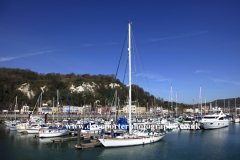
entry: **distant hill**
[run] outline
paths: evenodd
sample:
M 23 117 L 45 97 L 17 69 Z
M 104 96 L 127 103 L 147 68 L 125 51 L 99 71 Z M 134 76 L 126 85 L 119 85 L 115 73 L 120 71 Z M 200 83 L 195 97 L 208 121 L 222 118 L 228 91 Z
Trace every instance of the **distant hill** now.
M 17 95 L 18 98 L 18 103 L 19 109 L 22 105 L 26 104 L 33 108 L 34 107 L 41 92 L 43 92 L 43 103 L 48 103 L 51 107 L 53 98 L 54 96 L 56 103 L 57 89 L 58 89 L 60 93 L 61 99 L 63 105 L 68 105 L 68 98 L 69 90 L 71 93 L 71 105 L 76 106 L 82 106 L 84 103 L 84 96 L 85 98 L 85 103 L 93 105 L 96 100 L 99 100 L 101 105 L 105 106 L 105 102 L 107 102 L 110 96 L 115 75 L 92 75 L 88 74 L 76 75 L 73 73 L 63 75 L 59 73 L 51 73 L 45 74 L 34 72 L 30 70 L 26 70 L 9 68 L 0 68 L 0 109 L 8 109 L 10 104 L 12 103 Z M 132 99 L 133 101 L 138 99 L 140 106 L 146 106 L 149 102 L 149 106 L 153 104 L 154 96 L 147 92 L 146 92 L 140 87 L 136 85 L 132 85 Z M 116 79 L 116 83 L 113 91 L 113 95 L 117 89 L 118 96 L 120 96 L 121 89 L 123 85 L 123 91 L 121 101 L 122 106 L 126 100 L 128 93 L 128 87 L 121 83 L 119 79 Z M 163 99 L 157 97 L 156 102 L 161 107 Z
M 230 98 L 226 99 L 218 99 L 214 101 L 210 102 L 207 102 L 206 105 L 209 106 L 210 106 L 210 103 L 212 103 L 212 107 L 218 106 L 219 107 L 224 107 L 224 100 L 225 102 L 225 108 L 227 108 L 229 106 L 231 109 L 235 107 L 235 98 Z M 236 107 L 240 107 L 240 98 L 238 97 L 236 97 Z M 205 103 L 202 104 L 205 105 Z

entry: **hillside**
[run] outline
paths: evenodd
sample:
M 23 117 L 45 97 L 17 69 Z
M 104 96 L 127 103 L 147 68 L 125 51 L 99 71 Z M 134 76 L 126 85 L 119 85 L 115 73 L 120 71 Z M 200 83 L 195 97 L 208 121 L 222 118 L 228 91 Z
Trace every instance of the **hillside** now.
M 18 104 L 20 107 L 25 104 L 29 105 L 32 109 L 34 107 L 41 92 L 43 92 L 43 103 L 48 103 L 51 107 L 53 98 L 54 96 L 56 103 L 57 89 L 58 89 L 60 93 L 61 98 L 63 105 L 68 105 L 68 98 L 69 90 L 71 93 L 71 105 L 78 106 L 82 106 L 84 103 L 84 96 L 85 98 L 85 104 L 94 104 L 95 100 L 100 100 L 100 104 L 104 106 L 106 101 L 107 102 L 110 96 L 115 75 L 92 75 L 88 74 L 76 75 L 73 73 L 63 75 L 59 73 L 51 73 L 45 74 L 37 73 L 27 69 L 27 70 L 7 68 L 0 68 L 0 109 L 8 109 L 10 104 L 13 103 L 15 96 L 19 97 L 18 98 Z M 132 100 L 134 101 L 138 99 L 140 106 L 146 106 L 147 103 L 152 104 L 155 97 L 149 93 L 144 91 L 143 89 L 136 85 L 132 85 Z M 120 95 L 121 89 L 123 84 L 117 78 L 113 93 L 117 90 L 118 96 Z M 124 85 L 122 94 L 121 105 L 123 105 L 126 100 L 128 93 L 128 88 Z M 160 98 L 156 98 L 156 105 L 161 106 L 162 102 Z

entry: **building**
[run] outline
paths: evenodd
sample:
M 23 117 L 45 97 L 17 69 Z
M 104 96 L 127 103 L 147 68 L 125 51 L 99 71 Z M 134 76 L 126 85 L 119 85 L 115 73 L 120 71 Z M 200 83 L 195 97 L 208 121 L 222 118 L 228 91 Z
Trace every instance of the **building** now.
M 111 112 L 111 107 L 102 107 L 101 110 L 101 114 L 105 114 L 107 112 L 109 115 Z
M 69 106 L 71 107 L 67 106 L 63 106 L 63 112 L 64 114 L 68 114 L 69 112 L 69 107 L 70 109 L 70 113 L 73 114 L 78 114 L 79 112 L 79 107 L 75 106 Z
M 131 105 L 131 113 L 136 113 L 137 112 L 136 109 L 136 105 Z M 124 113 L 129 113 L 128 107 L 129 108 L 127 104 L 123 109 Z
M 43 114 L 52 114 L 52 107 L 39 107 L 38 109 L 38 113 L 39 112 Z
M 21 108 L 20 113 L 21 114 L 28 114 L 29 112 L 29 106 L 26 105 L 26 104 Z
M 57 107 L 52 107 L 52 113 L 56 114 L 58 109 Z
M 183 109 L 183 112 L 188 113 L 198 113 L 199 109 L 198 111 L 198 108 L 194 108 L 196 109 L 194 110 L 191 108 L 187 109 Z
M 2 114 L 7 114 L 8 112 L 8 110 L 2 110 Z
M 78 114 L 83 114 L 83 107 L 78 107 Z
M 136 107 L 136 113 L 139 113 L 137 114 L 141 113 L 140 114 L 145 113 L 146 113 L 146 107 Z
M 58 112 L 61 113 L 63 112 L 63 107 L 61 106 L 57 107 L 50 107 L 52 111 L 52 113 L 57 114 Z
M 156 111 L 158 113 L 162 112 L 162 107 L 157 106 Z
M 96 111 L 98 114 L 102 114 L 101 113 L 102 106 L 98 106 L 96 107 Z
M 90 105 L 84 105 L 83 108 L 83 113 L 91 113 L 92 110 L 92 106 Z

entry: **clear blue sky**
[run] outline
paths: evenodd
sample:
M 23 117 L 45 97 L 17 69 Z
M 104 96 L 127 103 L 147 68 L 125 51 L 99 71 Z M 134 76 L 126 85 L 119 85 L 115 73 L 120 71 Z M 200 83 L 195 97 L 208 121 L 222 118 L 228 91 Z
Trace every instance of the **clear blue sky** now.
M 155 96 L 169 100 L 171 84 L 173 88 L 173 100 L 175 101 L 176 89 L 178 93 L 178 102 L 193 104 L 191 99 L 195 99 L 195 103 L 199 101 L 200 84 L 202 88 L 202 100 L 212 101 L 218 99 L 239 97 L 240 87 L 240 0 L 224 0 L 158 0 L 154 1 L 140 0 L 131 1 L 117 0 L 54 0 L 27 0 L 0 0 L 0 67 L 27 69 L 40 73 L 50 73 L 101 74 L 107 75 L 116 73 L 118 62 L 127 30 L 127 22 L 132 21 L 132 29 L 144 70 L 137 67 L 137 73 L 133 74 L 133 83 L 137 84 L 153 95 L 155 87 Z M 125 47 L 118 78 L 122 81 L 127 54 Z M 142 74 L 146 74 L 148 81 L 144 80 Z

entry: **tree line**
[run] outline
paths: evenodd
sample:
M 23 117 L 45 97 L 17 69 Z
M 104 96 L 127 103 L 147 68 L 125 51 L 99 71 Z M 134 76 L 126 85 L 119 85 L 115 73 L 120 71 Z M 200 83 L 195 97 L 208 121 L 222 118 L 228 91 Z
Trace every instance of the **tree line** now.
M 82 85 L 83 83 L 87 83 L 91 84 L 95 83 L 99 87 L 95 87 L 93 92 L 87 90 L 78 93 L 74 92 L 70 93 L 70 104 L 73 106 L 81 106 L 85 104 L 93 104 L 97 100 L 101 101 L 99 105 L 105 106 L 106 102 L 108 104 L 111 92 L 113 93 L 112 98 L 117 89 L 118 97 L 122 91 L 122 94 L 120 104 L 125 105 L 127 100 L 128 94 L 128 87 L 121 83 L 120 79 L 116 79 L 115 83 L 119 84 L 121 87 L 115 87 L 112 92 L 112 87 L 105 87 L 114 82 L 115 75 L 106 75 L 100 74 L 96 75 L 84 74 L 77 74 L 71 73 L 69 74 L 51 73 L 46 74 L 34 72 L 28 69 L 8 68 L 0 68 L 0 110 L 8 109 L 10 105 L 14 100 L 17 95 L 18 101 L 19 110 L 22 105 L 26 104 L 32 108 L 34 107 L 41 92 L 42 92 L 41 87 L 46 86 L 43 93 L 42 99 L 43 103 L 48 103 L 51 107 L 53 98 L 57 99 L 57 90 L 59 90 L 60 96 L 60 104 L 69 105 L 69 93 L 71 85 L 78 86 Z M 160 106 L 164 106 L 164 102 L 162 98 L 158 97 L 157 98 L 152 95 L 148 92 L 144 91 L 143 88 L 133 84 L 132 87 L 132 100 L 137 101 L 140 106 L 146 107 L 147 105 L 152 106 L 155 98 L 155 105 Z M 31 84 L 28 90 L 33 92 L 34 96 L 30 98 L 25 94 L 21 91 L 17 89 L 25 83 Z M 113 97 L 110 102 L 112 104 Z

